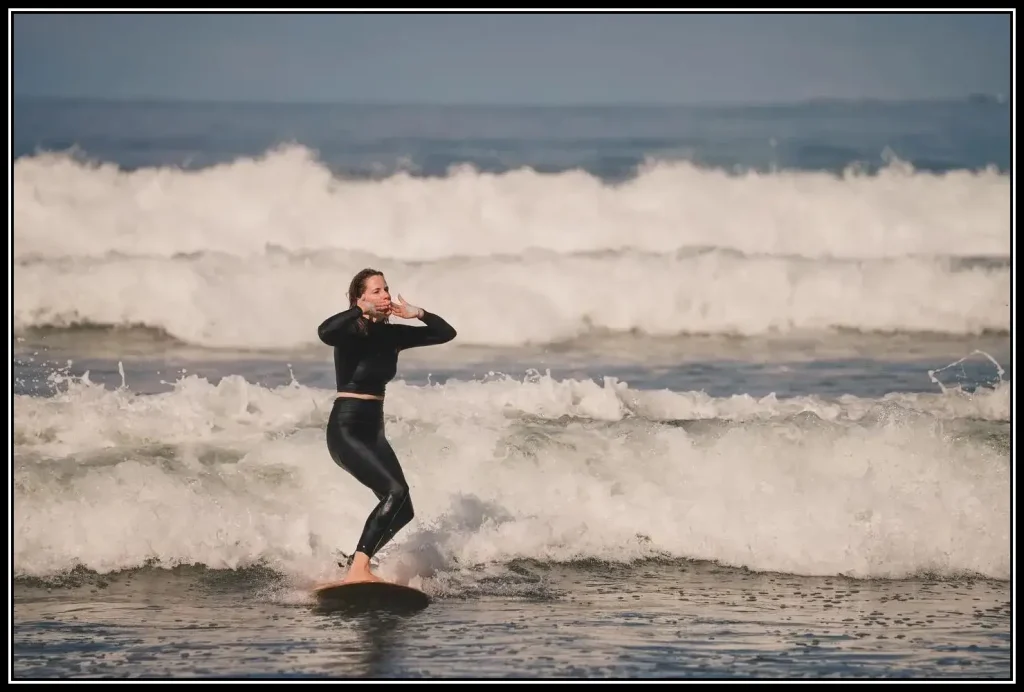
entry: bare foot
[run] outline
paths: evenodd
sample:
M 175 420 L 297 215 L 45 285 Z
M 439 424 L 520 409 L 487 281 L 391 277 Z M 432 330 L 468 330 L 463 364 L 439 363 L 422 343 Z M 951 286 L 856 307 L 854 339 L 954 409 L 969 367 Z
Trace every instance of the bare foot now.
M 369 558 L 363 553 L 357 552 L 354 557 L 347 574 L 341 583 L 370 582 L 387 582 L 371 572 L 369 566 Z

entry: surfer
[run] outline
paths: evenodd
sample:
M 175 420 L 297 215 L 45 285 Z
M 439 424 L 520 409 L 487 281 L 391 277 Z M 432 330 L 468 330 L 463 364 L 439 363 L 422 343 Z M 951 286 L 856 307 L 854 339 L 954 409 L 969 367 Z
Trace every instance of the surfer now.
M 370 571 L 369 561 L 414 515 L 408 486 L 398 459 L 385 436 L 383 406 L 386 384 L 396 375 L 398 355 L 403 349 L 447 343 L 456 338 L 456 330 L 439 316 L 407 303 L 401 295 L 393 301 L 383 273 L 367 267 L 353 277 L 348 290 L 349 309 L 327 318 L 317 329 L 322 342 L 333 347 L 337 392 L 326 430 L 326 440 L 330 455 L 337 464 L 374 492 L 379 501 L 367 518 L 344 582 L 385 581 Z M 421 320 L 425 327 L 389 323 L 392 315 L 400 318 Z

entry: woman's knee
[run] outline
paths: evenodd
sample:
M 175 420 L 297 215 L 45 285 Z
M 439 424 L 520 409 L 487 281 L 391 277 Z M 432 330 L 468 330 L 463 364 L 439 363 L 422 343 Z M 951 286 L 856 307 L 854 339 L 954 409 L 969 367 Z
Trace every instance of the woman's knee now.
M 394 508 L 396 518 L 406 523 L 412 519 L 414 515 L 414 510 L 408 486 L 403 485 L 395 488 L 390 492 Z

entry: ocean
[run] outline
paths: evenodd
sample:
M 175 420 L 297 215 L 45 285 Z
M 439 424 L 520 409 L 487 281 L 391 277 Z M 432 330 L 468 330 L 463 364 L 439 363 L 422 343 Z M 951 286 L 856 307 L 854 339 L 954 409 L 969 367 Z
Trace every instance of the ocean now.
M 16 99 L 13 106 L 12 353 L 12 674 L 14 678 L 1013 678 L 1011 105 L 999 97 L 956 101 L 903 103 L 822 101 L 787 105 L 525 107 L 191 103 Z M 346 308 L 348 279 L 366 265 L 383 270 L 394 293 L 447 319 L 459 332 L 452 343 L 403 353 L 385 404 L 387 433 L 410 483 L 416 517 L 378 557 L 379 574 L 427 591 L 432 605 L 416 614 L 340 615 L 313 608 L 311 586 L 340 576 L 339 560 L 353 549 L 375 497 L 331 461 L 324 438 L 335 383 L 330 349 L 316 338 L 320 321 Z

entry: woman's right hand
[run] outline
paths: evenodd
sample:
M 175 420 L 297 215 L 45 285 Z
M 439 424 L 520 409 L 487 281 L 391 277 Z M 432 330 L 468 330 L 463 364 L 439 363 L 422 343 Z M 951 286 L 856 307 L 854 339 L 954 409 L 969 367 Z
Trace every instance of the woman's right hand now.
M 383 307 L 384 300 L 381 302 L 380 306 L 368 300 L 360 298 L 362 299 L 357 300 L 357 304 L 366 316 L 373 317 L 381 317 L 387 314 Z
M 362 310 L 364 316 L 368 316 L 373 317 L 376 311 L 373 303 L 367 300 L 361 298 L 356 301 L 357 306 Z

